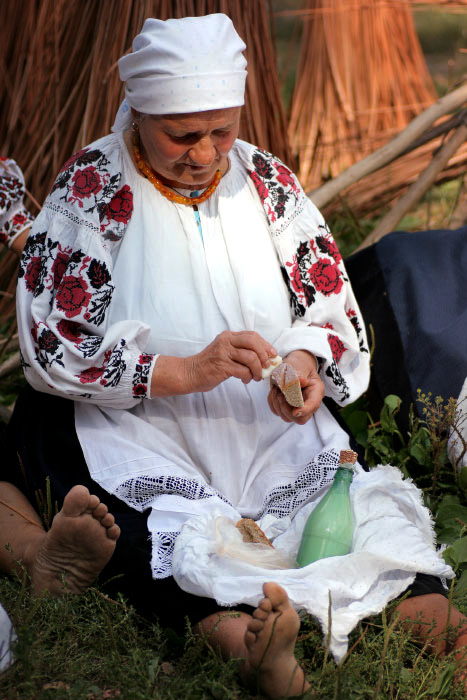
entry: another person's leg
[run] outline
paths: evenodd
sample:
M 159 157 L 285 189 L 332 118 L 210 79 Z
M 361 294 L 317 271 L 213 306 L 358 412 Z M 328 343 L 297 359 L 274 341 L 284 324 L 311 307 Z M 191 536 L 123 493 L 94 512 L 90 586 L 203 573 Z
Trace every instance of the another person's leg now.
M 66 496 L 61 509 L 54 518 L 50 530 L 46 532 L 37 513 L 23 493 L 9 482 L 0 482 L 0 570 L 4 573 L 20 572 L 23 565 L 30 579 L 33 592 L 38 594 L 45 591 L 52 595 L 60 596 L 66 591 L 73 593 L 81 593 L 93 582 L 113 554 L 120 529 L 104 504 L 84 486 L 74 486 Z
M 240 671 L 243 682 L 253 689 L 259 690 L 268 697 L 273 698 L 296 696 L 305 692 L 310 686 L 294 654 L 295 645 L 300 625 L 299 617 L 291 605 L 284 589 L 276 583 L 266 583 L 263 587 L 264 596 L 252 616 L 242 613 L 235 617 L 231 614 L 219 612 L 204 619 L 199 625 L 199 630 L 211 646 L 218 649 L 224 659 L 234 658 L 241 659 Z
M 454 652 L 456 660 L 459 666 L 459 677 L 465 680 L 467 676 L 467 618 L 451 605 L 445 596 L 435 593 L 406 598 L 396 607 L 396 611 L 404 628 L 411 632 L 412 637 L 421 644 L 426 645 L 428 650 L 437 655 L 442 656 Z

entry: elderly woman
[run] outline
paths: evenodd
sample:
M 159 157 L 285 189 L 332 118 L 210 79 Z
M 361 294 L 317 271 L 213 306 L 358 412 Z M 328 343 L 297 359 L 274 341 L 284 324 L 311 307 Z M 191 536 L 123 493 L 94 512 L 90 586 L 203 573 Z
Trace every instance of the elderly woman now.
M 62 595 L 64 571 L 67 590 L 81 593 L 98 576 L 124 575 L 117 582 L 132 602 L 174 628 L 188 615 L 227 657 L 243 658 L 242 673 L 246 683 L 254 677 L 268 696 L 297 695 L 309 686 L 293 655 L 300 620 L 282 587 L 267 582 L 257 610 L 241 605 L 237 616 L 220 615 L 217 602 L 181 591 L 171 576 L 172 554 L 179 532 L 190 518 L 226 504 L 241 515 L 257 519 L 266 514 L 292 518 L 301 505 L 332 480 L 340 449 L 348 447 L 348 437 L 321 401 L 325 394 L 341 406 L 357 398 L 368 386 L 369 356 L 363 325 L 339 252 L 325 223 L 288 168 L 270 154 L 237 139 L 246 77 L 243 43 L 226 15 L 163 21 L 148 19 L 133 45 L 133 52 L 119 60 L 120 76 L 126 83 L 126 100 L 119 111 L 113 133 L 76 153 L 63 167 L 28 238 L 21 260 L 18 288 L 18 319 L 24 370 L 30 387 L 19 400 L 10 428 L 10 470 L 2 473 L 0 527 L 16 558 L 28 568 L 34 590 Z M 282 392 L 261 379 L 278 353 L 297 371 L 304 399 L 303 407 L 291 407 Z M 448 604 L 435 585 L 424 595 L 406 600 L 399 606 L 402 617 L 416 616 L 428 598 L 428 619 L 444 627 Z M 47 534 L 32 504 L 35 492 L 44 490 L 49 476 L 53 497 L 63 504 Z M 6 572 L 16 565 L 3 547 L 0 562 Z M 451 611 L 451 624 L 464 620 Z

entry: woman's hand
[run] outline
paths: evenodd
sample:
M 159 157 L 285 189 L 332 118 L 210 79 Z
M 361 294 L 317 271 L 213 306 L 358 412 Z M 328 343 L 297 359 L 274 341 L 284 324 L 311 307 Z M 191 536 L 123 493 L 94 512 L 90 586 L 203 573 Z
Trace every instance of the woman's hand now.
M 272 386 L 268 396 L 268 402 L 272 412 L 286 422 L 293 422 L 303 425 L 309 420 L 319 407 L 322 401 L 325 392 L 324 385 L 317 372 L 317 364 L 315 356 L 307 351 L 301 350 L 297 350 L 292 352 L 282 360 L 293 366 L 299 376 L 304 402 L 304 407 L 295 408 L 289 405 L 281 391 L 276 386 Z
M 252 331 L 243 331 L 239 332 L 223 331 L 201 352 L 186 358 L 160 356 L 155 364 L 151 385 L 151 397 L 164 396 L 209 391 L 230 377 L 236 377 L 246 384 L 253 380 L 258 381 L 262 380 L 261 369 L 269 366 L 269 359 L 278 355 L 274 347 L 257 333 Z

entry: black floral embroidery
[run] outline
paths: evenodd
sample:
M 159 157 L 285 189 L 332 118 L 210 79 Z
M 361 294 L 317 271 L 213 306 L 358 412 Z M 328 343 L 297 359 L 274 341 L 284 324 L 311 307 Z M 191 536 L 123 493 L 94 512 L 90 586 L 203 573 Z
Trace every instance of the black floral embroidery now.
M 93 356 L 98 352 L 101 347 L 104 338 L 97 336 L 89 336 L 84 338 L 79 344 L 79 349 L 84 359 L 85 358 L 89 358 Z
M 126 363 L 123 358 L 126 343 L 125 339 L 121 339 L 118 345 L 114 347 L 110 354 L 100 383 L 111 388 L 117 385 L 126 369 Z
M 360 352 L 368 353 L 369 351 L 364 339 L 362 327 L 360 325 L 358 317 L 356 311 L 353 309 L 347 309 L 346 314 L 353 326 L 357 336 L 359 342 L 359 346 Z
M 141 354 L 138 361 L 132 381 L 133 391 L 133 395 L 136 397 L 140 397 L 145 398 L 148 394 L 148 379 L 153 360 L 153 356 L 149 354 Z
M 331 379 L 333 383 L 340 392 L 340 396 L 337 400 L 343 402 L 350 397 L 350 393 L 349 388 L 344 378 L 341 373 L 339 367 L 334 359 L 328 366 L 325 371 L 325 374 Z
M 301 189 L 290 170 L 273 156 L 265 151 L 258 149 L 252 154 L 252 164 L 253 168 L 249 173 L 264 207 L 270 224 L 277 223 L 279 219 L 286 219 L 286 209 L 288 205 L 294 209 L 302 194 Z
M 14 202 L 19 201 L 24 195 L 24 187 L 20 180 L 14 177 L 2 177 L 0 180 L 0 213 L 4 213 L 8 212 Z
M 64 367 L 63 358 L 63 352 L 58 352 L 62 345 L 53 332 L 44 324 L 40 324 L 42 328 L 38 334 L 36 328 L 37 338 L 36 355 L 35 359 L 43 370 L 45 370 L 55 364 L 57 364 Z

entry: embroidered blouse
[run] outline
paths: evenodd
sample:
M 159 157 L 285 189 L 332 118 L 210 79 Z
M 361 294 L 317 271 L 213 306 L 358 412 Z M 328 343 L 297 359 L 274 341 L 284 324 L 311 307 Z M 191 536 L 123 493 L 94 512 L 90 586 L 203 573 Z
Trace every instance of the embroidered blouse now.
M 347 438 L 323 405 L 305 427 L 285 423 L 268 411 L 266 382 L 244 385 L 233 377 L 209 392 L 183 396 L 150 398 L 151 375 L 159 354 L 186 356 L 200 351 L 222 330 L 255 330 L 272 343 L 283 357 L 294 349 L 308 349 L 320 359 L 320 373 L 328 394 L 341 406 L 355 399 L 366 389 L 369 376 L 369 355 L 362 321 L 338 249 L 325 222 L 288 168 L 272 155 L 238 140 L 231 151 L 231 167 L 212 197 L 198 207 L 198 221 L 192 208 L 168 202 L 136 171 L 120 133 L 103 138 L 73 156 L 62 168 L 28 239 L 21 261 L 18 285 L 19 331 L 26 379 L 37 389 L 74 398 L 77 430 L 92 478 L 137 509 L 152 508 L 149 522 L 153 543 L 153 574 L 158 577 L 170 575 L 171 549 L 185 519 L 216 502 L 255 519 L 265 513 L 289 515 L 332 477 L 340 449 L 348 446 Z

